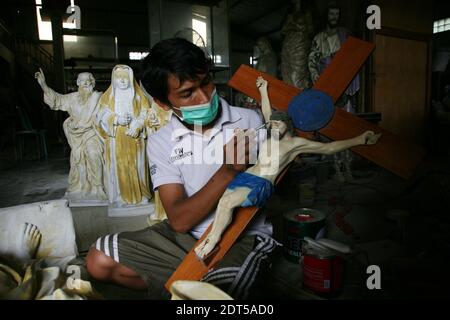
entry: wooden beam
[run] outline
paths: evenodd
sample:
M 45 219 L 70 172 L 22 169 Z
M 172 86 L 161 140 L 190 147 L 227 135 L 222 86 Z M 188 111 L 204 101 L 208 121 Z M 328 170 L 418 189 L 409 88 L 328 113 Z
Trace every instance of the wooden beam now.
M 403 178 L 407 179 L 411 177 L 424 156 L 424 151 L 422 147 L 408 142 L 393 134 L 371 123 L 341 109 L 337 108 L 334 116 L 331 122 L 319 132 L 330 139 L 337 140 L 347 139 L 358 135 L 367 130 L 371 130 L 375 132 L 381 132 L 382 136 L 376 145 L 369 146 L 360 146 L 352 148 L 352 151 Z
M 177 280 L 199 280 L 222 259 L 258 211 L 260 208 L 252 207 L 247 207 L 245 208 L 239 208 L 235 210 L 232 224 L 228 227 L 222 235 L 221 240 L 218 245 L 218 250 L 204 261 L 200 261 L 197 257 L 194 251 L 195 246 L 199 244 L 209 233 L 212 226 L 210 225 L 201 238 L 196 243 L 196 244 L 186 256 L 176 270 L 165 284 L 165 288 L 169 291 L 172 283 Z M 285 175 L 288 169 L 287 167 L 277 178 L 275 184 L 277 184 Z
M 367 59 L 373 51 L 375 47 L 374 44 L 352 37 L 349 37 L 342 46 L 320 77 L 314 86 L 314 88 L 324 91 L 331 96 L 334 102 L 336 102 L 344 92 L 348 86 L 355 77 Z
M 330 123 L 320 133 L 334 140 L 346 139 L 361 133 L 366 130 L 372 130 L 383 133 L 383 136 L 375 146 L 361 146 L 351 149 L 354 151 L 404 178 L 411 176 L 413 170 L 420 160 L 424 152 L 420 147 L 404 142 L 398 137 L 368 122 L 342 110 L 338 109 Z M 351 37 L 342 47 L 319 80 L 316 87 L 328 93 L 336 101 L 347 87 L 357 73 L 364 62 L 369 57 L 374 45 Z M 199 280 L 222 259 L 259 209 L 254 207 L 237 209 L 232 223 L 223 234 L 217 251 L 205 261 L 200 261 L 196 256 L 193 248 L 186 256 L 182 262 L 166 283 L 165 286 L 168 291 L 171 284 L 177 280 Z M 271 76 L 244 65 L 242 65 L 229 81 L 229 85 L 235 89 L 255 99 L 260 101 L 260 94 L 255 85 L 257 77 L 262 74 L 269 83 L 268 90 L 271 103 L 275 109 L 286 111 L 292 98 L 301 92 L 298 88 L 292 87 Z M 210 231 L 210 226 L 194 247 L 200 243 Z M 286 173 L 287 169 L 278 176 L 276 183 L 280 181 Z M 296 131 L 303 136 L 309 133 Z
M 192 249 L 183 260 L 176 270 L 165 284 L 166 289 L 169 290 L 172 283 L 177 280 L 199 280 L 222 259 L 257 212 L 259 210 L 254 207 L 249 207 L 245 208 L 239 208 L 234 215 L 232 224 L 226 229 L 222 236 L 222 239 L 218 245 L 219 250 L 205 261 L 200 261 Z M 206 231 L 195 246 L 202 242 L 210 231 L 211 224 Z
M 256 78 L 261 75 L 268 81 L 268 93 L 272 107 L 278 110 L 287 111 L 288 105 L 292 98 L 299 94 L 301 90 L 295 87 L 287 85 L 282 81 L 269 74 L 259 71 L 246 65 L 241 65 L 229 81 L 228 85 L 235 89 L 256 100 L 259 102 L 261 101 L 260 93 L 256 85 Z
M 414 170 L 420 162 L 424 155 L 424 151 L 422 147 L 408 142 L 393 134 L 375 125 L 341 109 L 337 108 L 334 116 L 331 122 L 319 132 L 323 135 L 333 140 L 340 140 L 349 138 L 360 134 L 366 130 L 381 132 L 383 135 L 376 145 L 368 147 L 361 146 L 352 148 L 354 152 L 401 177 L 407 179 L 412 176 Z M 373 44 L 350 37 L 333 59 L 314 87 L 329 94 L 335 103 L 337 101 L 359 70 L 364 62 L 373 50 Z M 231 87 L 259 101 L 261 96 L 255 85 L 257 76 L 261 75 L 269 81 L 268 89 L 269 97 L 273 108 L 283 111 L 287 111 L 290 100 L 302 91 L 300 89 L 290 86 L 275 78 L 245 65 L 241 65 L 228 83 Z

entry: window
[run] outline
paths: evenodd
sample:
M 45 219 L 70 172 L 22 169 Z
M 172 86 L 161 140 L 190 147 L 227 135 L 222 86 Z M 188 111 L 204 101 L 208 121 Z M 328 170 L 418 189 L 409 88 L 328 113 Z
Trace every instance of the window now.
M 41 40 L 48 40 L 52 41 L 52 29 L 51 22 L 49 21 L 43 21 L 40 12 L 41 7 L 42 9 L 42 0 L 35 0 L 36 6 L 36 12 L 38 28 L 39 38 Z M 66 35 L 64 35 L 64 41 L 76 42 L 76 36 Z M 73 29 L 77 26 L 75 22 L 72 23 L 63 23 L 63 28 Z M 74 0 L 71 0 L 71 6 L 74 6 Z
M 433 31 L 433 33 L 437 33 L 446 31 L 450 30 L 450 18 L 448 18 L 444 19 L 438 20 L 434 22 Z
M 192 37 L 192 42 L 198 46 L 202 47 L 206 47 L 207 45 L 207 26 L 206 22 L 196 19 L 192 19 L 192 28 L 194 31 Z

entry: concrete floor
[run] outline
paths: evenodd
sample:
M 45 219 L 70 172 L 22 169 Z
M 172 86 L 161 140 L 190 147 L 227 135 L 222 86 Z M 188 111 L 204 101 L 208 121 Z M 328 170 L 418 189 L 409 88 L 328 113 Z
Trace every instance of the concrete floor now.
M 295 165 L 273 195 L 265 209 L 274 225 L 274 236 L 278 241 L 283 242 L 283 213 L 304 206 L 299 200 L 298 185 L 300 181 L 312 181 L 315 185 L 315 202 L 311 207 L 322 211 L 327 215 L 325 236 L 349 244 L 358 252 L 365 253 L 347 258 L 344 267 L 344 286 L 335 299 L 369 299 L 438 297 L 445 292 L 446 270 L 448 263 L 448 253 L 443 254 L 442 248 L 450 248 L 448 233 L 450 224 L 431 216 L 426 218 L 411 216 L 402 223 L 388 218 L 388 211 L 395 209 L 411 211 L 412 200 L 404 197 L 406 182 L 385 171 L 362 160 L 356 161 L 354 173 L 355 179 L 352 183 L 338 183 L 333 180 L 330 163 L 306 160 L 302 165 Z M 4 207 L 33 202 L 60 198 L 64 195 L 69 167 L 69 159 L 60 157 L 45 161 L 26 162 L 17 167 L 1 172 L 0 177 L 0 207 Z M 144 228 L 147 224 L 145 216 L 133 218 L 108 218 L 106 207 L 90 207 L 88 208 L 72 208 L 77 237 L 77 244 L 82 258 L 86 253 L 88 247 L 99 236 L 109 233 Z M 269 299 L 319 299 L 321 298 L 302 288 L 302 269 L 300 265 L 287 261 L 280 250 L 275 256 L 274 264 L 263 289 Z M 95 287 L 107 298 L 116 299 L 131 299 L 146 298 L 145 294 L 119 288 L 115 286 L 94 283 Z M 382 290 L 368 290 L 366 286 L 366 273 L 367 261 L 364 254 L 368 255 L 369 263 L 379 265 L 382 272 Z M 351 232 L 344 232 L 341 225 L 336 224 L 338 214 L 343 217 L 347 224 L 351 226 Z M 434 235 L 433 245 L 425 241 L 424 236 Z
M 52 158 L 51 160 L 45 161 L 27 161 L 6 170 L 1 171 L 0 178 L 0 186 L 2 186 L 2 190 L 0 193 L 0 207 L 7 207 L 15 205 L 62 198 L 64 196 L 67 185 L 68 174 L 70 167 L 69 162 L 67 158 Z

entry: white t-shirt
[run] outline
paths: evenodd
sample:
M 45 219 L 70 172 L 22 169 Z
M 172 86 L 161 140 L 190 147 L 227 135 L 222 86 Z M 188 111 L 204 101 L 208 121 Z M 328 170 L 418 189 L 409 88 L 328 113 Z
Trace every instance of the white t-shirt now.
M 210 134 L 206 136 L 187 129 L 174 114 L 168 124 L 149 137 L 147 145 L 147 153 L 149 161 L 151 179 L 155 190 L 160 186 L 166 184 L 182 184 L 189 198 L 205 185 L 222 165 L 223 157 L 222 151 L 224 146 L 233 136 L 233 129 L 238 128 L 243 129 L 258 128 L 262 123 L 262 119 L 255 111 L 247 109 L 230 106 L 224 99 L 220 99 L 221 109 L 221 114 Z M 272 225 L 266 221 L 266 214 L 258 214 L 246 229 L 246 234 L 260 234 L 272 237 L 273 230 Z M 214 219 L 215 210 L 189 232 L 196 238 L 200 238 Z M 253 157 L 256 159 L 256 150 Z

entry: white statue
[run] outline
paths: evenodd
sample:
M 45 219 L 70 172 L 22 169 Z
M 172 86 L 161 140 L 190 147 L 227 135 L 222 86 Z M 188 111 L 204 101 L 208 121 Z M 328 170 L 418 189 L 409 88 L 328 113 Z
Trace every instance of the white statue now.
M 267 81 L 260 77 L 256 81 L 261 95 L 262 111 L 266 122 L 269 122 L 271 129 L 271 136 L 262 143 L 258 159 L 256 164 L 234 178 L 221 198 L 218 204 L 211 231 L 203 241 L 194 249 L 197 256 L 201 259 L 205 259 L 213 250 L 227 226 L 231 223 L 234 209 L 241 206 L 263 206 L 273 191 L 273 185 L 279 173 L 301 153 L 332 154 L 359 145 L 371 145 L 377 142 L 381 134 L 375 134 L 371 131 L 367 131 L 360 135 L 351 139 L 325 143 L 317 142 L 294 136 L 288 131 L 288 127 L 285 122 L 274 120 L 270 121 L 271 111 L 267 88 Z M 277 154 L 274 146 L 279 146 Z
M 38 259 L 44 259 L 46 265 L 57 266 L 65 269 L 69 261 L 74 259 L 78 253 L 76 242 L 75 230 L 72 219 L 72 214 L 67 199 L 58 199 L 49 201 L 39 202 L 4 208 L 0 208 L 0 256 L 7 257 L 11 257 L 12 259 L 25 262 L 34 257 Z
M 233 300 L 233 298 L 219 288 L 209 283 L 200 281 L 178 280 L 173 282 L 170 288 L 171 300 Z
M 21 228 L 21 232 L 16 234 L 17 239 L 20 245 L 14 256 L 6 256 L 0 255 L 0 299 L 17 300 L 68 300 L 97 299 L 102 298 L 93 288 L 89 282 L 85 281 L 73 274 L 69 277 L 69 272 L 65 273 L 62 268 L 55 266 L 48 265 L 38 257 L 37 253 L 41 244 L 42 234 L 38 226 L 31 223 L 25 222 Z M 70 265 L 66 271 L 75 270 L 78 266 L 74 265 Z
M 103 166 L 103 161 L 104 145 L 101 139 L 96 132 L 94 122 L 95 117 L 97 110 L 97 104 L 101 96 L 101 92 L 94 91 L 95 80 L 92 74 L 87 72 L 79 74 L 77 79 L 78 91 L 64 95 L 57 93 L 46 85 L 44 74 L 41 69 L 34 74 L 44 93 L 44 102 L 53 110 L 59 110 L 68 112 L 70 116 L 64 122 L 63 126 L 66 137 L 71 148 L 69 182 L 65 197 L 72 201 L 99 200 L 103 201 L 107 199 L 104 187 Z
M 19 240 L 20 246 L 18 251 L 17 251 L 15 256 L 20 263 L 24 264 L 28 261 L 35 258 L 41 242 L 42 235 L 39 228 L 35 225 L 31 223 L 24 223 L 20 234 L 19 235 Z
M 113 68 L 111 85 L 102 96 L 99 102 L 99 110 L 97 116 L 98 131 L 105 140 L 106 151 L 105 156 L 105 162 L 109 202 L 113 207 L 122 208 L 130 206 L 147 204 L 151 198 L 146 156 L 146 140 L 147 134 L 145 128 L 147 113 L 150 107 L 149 102 L 144 93 L 134 78 L 132 69 L 125 65 L 117 65 Z

